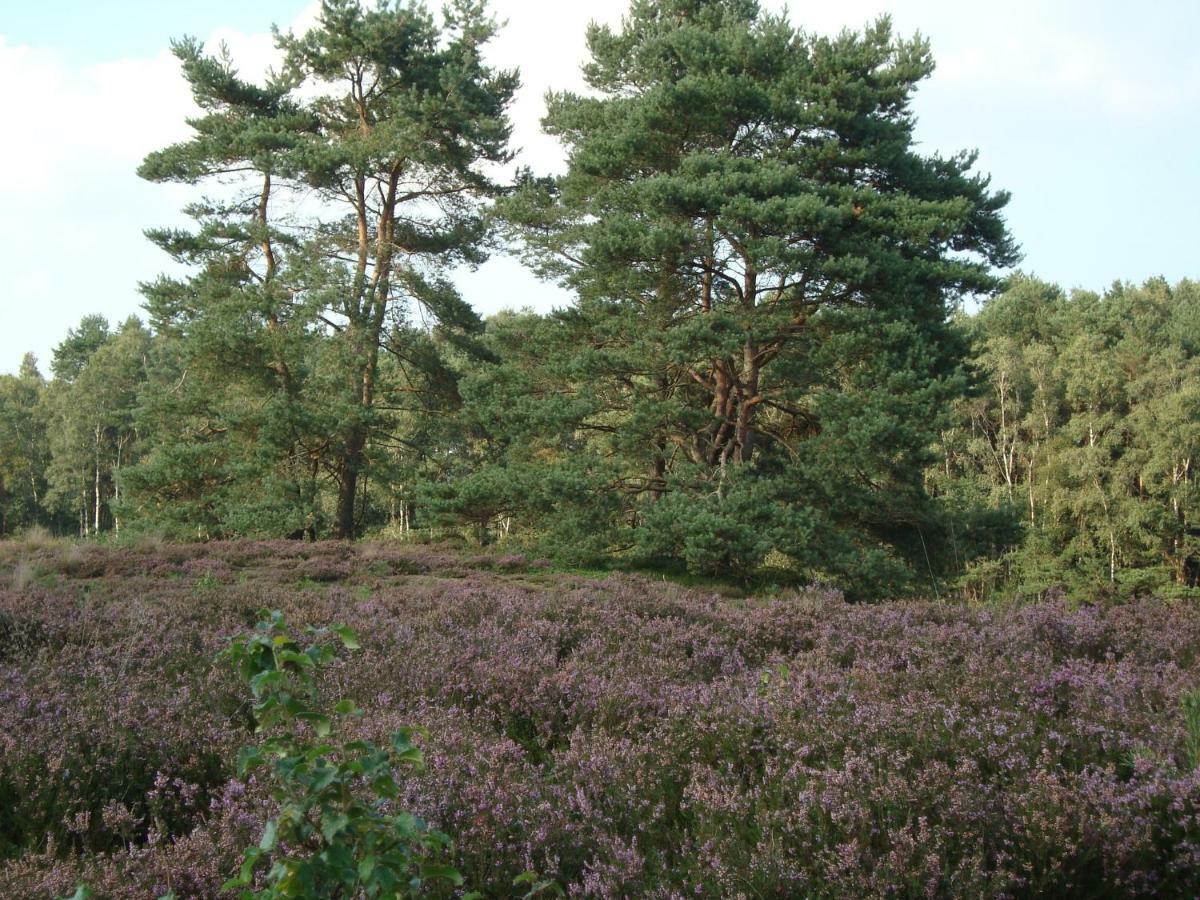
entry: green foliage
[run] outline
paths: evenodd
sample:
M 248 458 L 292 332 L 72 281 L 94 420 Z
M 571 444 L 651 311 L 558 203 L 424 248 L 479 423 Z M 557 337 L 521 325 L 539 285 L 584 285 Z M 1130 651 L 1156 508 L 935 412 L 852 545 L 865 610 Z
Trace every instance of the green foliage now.
M 808 34 L 749 0 L 636 0 L 620 26 L 588 29 L 587 93 L 551 92 L 543 127 L 566 148 L 567 171 L 549 179 L 522 172 L 509 188 L 494 179 L 511 157 L 506 112 L 519 78 L 485 65 L 482 50 L 498 28 L 480 1 L 455 0 L 438 19 L 421 4 L 326 0 L 311 31 L 277 36 L 285 65 L 261 85 L 239 77 L 233 58 L 185 38 L 172 45 L 199 108 L 189 139 L 147 155 L 139 171 L 153 182 L 221 183 L 219 194 L 188 205 L 192 229 L 153 229 L 147 235 L 190 271 L 143 285 L 150 327 L 86 316 L 56 348 L 48 382 L 29 358 L 18 376 L 0 376 L 0 535 L 35 525 L 88 537 L 121 531 L 179 538 L 351 536 L 373 527 L 399 537 L 511 543 L 572 567 L 642 566 L 703 578 L 837 583 L 854 599 L 909 594 L 1042 597 L 1060 588 L 1086 596 L 1195 595 L 1200 588 L 1200 293 L 1193 282 L 1116 285 L 1103 294 L 1063 290 L 1020 275 L 971 316 L 957 312 L 964 300 L 992 295 L 1018 254 L 1002 215 L 1008 197 L 974 171 L 975 155 L 925 156 L 914 141 L 913 94 L 934 65 L 926 41 L 896 37 L 887 18 L 831 38 Z M 575 302 L 548 315 L 506 311 L 483 323 L 450 282 L 452 268 L 484 260 L 497 222 L 539 273 L 573 290 Z
M 583 534 L 603 555 L 640 554 L 645 561 L 681 563 L 694 572 L 744 575 L 774 552 L 791 557 L 797 580 L 830 575 L 881 591 L 912 583 L 931 565 L 919 535 L 936 529 L 941 512 L 925 493 L 921 477 L 943 414 L 964 389 L 964 344 L 946 316 L 963 295 L 993 289 L 991 267 L 1011 264 L 1015 252 L 1000 215 L 1007 198 L 971 172 L 973 156 L 923 157 L 913 143 L 909 97 L 933 66 L 924 41 L 896 39 L 886 21 L 834 39 L 812 37 L 750 3 L 721 0 L 706 3 L 636 2 L 619 30 L 596 26 L 588 32 L 590 94 L 551 93 L 544 128 L 565 144 L 568 173 L 550 180 L 526 178 L 500 208 L 539 272 L 559 279 L 579 295 L 573 308 L 542 318 L 524 316 L 495 321 L 486 338 L 497 363 L 477 365 L 462 386 L 475 467 L 505 474 L 462 481 L 463 455 L 456 446 L 444 493 L 464 494 L 511 476 L 522 486 L 508 495 L 492 490 L 490 503 L 463 502 L 487 517 L 517 521 L 519 533 L 552 555 Z M 561 487 L 552 506 L 543 505 L 534 470 Z
M 1185 732 L 1185 764 L 1192 769 L 1200 766 L 1200 691 L 1192 691 L 1182 696 L 1181 701 Z
M 565 897 L 566 895 L 561 886 L 552 880 L 540 879 L 534 872 L 526 872 L 514 879 L 513 887 L 518 888 L 526 888 L 526 892 L 521 895 L 522 900 L 532 900 L 532 898 L 552 896 L 557 897 Z
M 452 867 L 437 861 L 449 842 L 444 834 L 431 830 L 416 816 L 394 809 L 399 792 L 396 769 L 421 767 L 423 758 L 409 729 L 394 732 L 389 746 L 380 748 L 368 741 L 338 739 L 338 721 L 361 714 L 351 699 L 321 704 L 315 676 L 337 656 L 324 636 L 334 635 L 347 650 L 358 650 L 358 638 L 345 626 L 309 630 L 305 646 L 292 638 L 280 612 L 275 611 L 258 623 L 253 633 L 235 638 L 221 658 L 236 669 L 251 689 L 256 732 L 265 735 L 260 744 L 242 749 L 238 761 L 239 776 L 263 768 L 271 779 L 279 813 L 267 822 L 258 845 L 247 849 L 240 872 L 224 886 L 228 889 L 242 888 L 242 898 L 318 898 L 344 896 L 399 898 L 421 896 L 427 883 L 441 881 L 460 886 L 463 878 Z M 254 891 L 257 870 L 268 863 L 264 887 Z
M 110 339 L 111 333 L 108 321 L 102 315 L 92 314 L 83 317 L 78 327 L 69 329 L 63 341 L 55 348 L 50 370 L 58 381 L 71 383 L 83 373 L 92 355 Z
M 282 72 L 261 86 L 242 80 L 228 54 L 209 55 L 191 38 L 172 45 L 203 114 L 191 121 L 192 138 L 148 155 L 139 171 L 148 180 L 194 184 L 217 178 L 230 184 L 221 201 L 207 199 L 187 207 L 197 226 L 192 230 L 157 229 L 148 236 L 194 272 L 187 280 L 164 278 L 143 287 L 154 326 L 175 343 L 146 408 L 163 436 L 135 478 L 143 514 L 175 530 L 187 522 L 201 535 L 318 532 L 329 519 L 336 537 L 352 537 L 368 514 L 368 479 L 398 474 L 383 448 L 407 447 L 412 411 L 431 414 L 456 400 L 454 373 L 443 364 L 423 321 L 466 342 L 481 323 L 447 278 L 450 267 L 482 261 L 487 228 L 482 204 L 499 190 L 484 168 L 509 161 L 506 109 L 517 86 L 517 76 L 485 66 L 481 50 L 497 29 L 480 2 L 461 0 L 447 5 L 441 27 L 419 1 L 363 8 L 356 0 L 325 0 L 314 27 L 301 35 L 277 34 L 284 61 Z
M 1138 288 L 1117 284 L 1102 296 L 1080 290 L 1068 296 L 1056 288 L 1027 278 L 1016 278 L 1005 292 L 964 323 L 975 342 L 980 388 L 975 397 L 959 405 L 959 424 L 942 432 L 943 467 L 928 474 L 934 489 L 955 504 L 970 502 L 1010 513 L 1023 525 L 1024 537 L 1013 536 L 988 551 L 993 571 L 990 587 L 976 582 L 980 567 L 967 574 L 969 594 L 1009 591 L 1032 597 L 1058 586 L 1077 593 L 1186 595 L 1200 585 L 1200 495 L 1194 465 L 1200 448 L 1200 361 L 1192 331 L 1200 295 L 1191 281 L 1173 287 L 1155 279 Z
M 46 443 L 46 420 L 44 403 L 47 383 L 37 368 L 36 359 L 28 354 L 23 361 L 17 376 L 0 375 L 0 536 L 7 536 L 26 527 L 43 523 L 47 518 L 45 513 L 46 471 L 49 461 Z
M 143 452 L 137 420 L 140 393 L 147 379 L 146 365 L 152 344 L 151 334 L 135 316 L 110 333 L 101 317 L 85 317 L 78 330 L 69 332 L 67 339 L 56 349 L 53 366 L 56 376 L 45 396 L 50 463 L 47 469 L 47 505 L 64 520 L 76 526 L 80 536 L 96 535 L 103 531 L 120 531 L 125 474 Z

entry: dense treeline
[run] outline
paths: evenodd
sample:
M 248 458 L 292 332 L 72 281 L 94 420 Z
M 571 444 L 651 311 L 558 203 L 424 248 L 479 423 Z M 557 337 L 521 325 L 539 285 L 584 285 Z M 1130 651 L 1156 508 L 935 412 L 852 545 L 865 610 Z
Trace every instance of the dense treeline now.
M 354 0 L 327 0 L 313 32 L 279 38 L 286 62 L 265 86 L 241 80 L 232 61 L 185 39 L 174 46 L 201 111 L 189 140 L 149 155 L 140 172 L 147 179 L 219 186 L 189 208 L 195 228 L 149 232 L 191 274 L 144 285 L 150 327 L 87 317 L 56 350 L 47 381 L 31 359 L 0 383 L 0 525 L 6 535 L 34 523 L 85 536 L 134 529 L 173 537 L 354 536 L 370 531 L 508 541 L 573 564 L 625 563 L 708 575 L 834 581 L 855 596 L 1045 591 L 1057 585 L 1149 590 L 1195 588 L 1200 575 L 1195 456 L 1200 437 L 1197 287 L 1157 283 L 1070 294 L 1029 279 L 998 280 L 1018 257 L 1001 215 L 1008 197 L 972 171 L 974 155 L 922 156 L 913 141 L 912 92 L 934 65 L 925 41 L 897 39 L 886 22 L 833 38 L 812 37 L 747 0 L 636 0 L 620 29 L 589 29 L 588 94 L 551 93 L 543 126 L 566 147 L 568 170 L 557 178 L 502 174 L 511 157 L 506 113 L 518 76 L 486 67 L 481 50 L 496 29 L 480 2 L 457 0 L 440 23 L 418 6 L 361 9 Z M 509 312 L 482 321 L 448 278 L 454 266 L 479 263 L 501 238 L 575 293 L 573 305 L 553 313 Z M 965 301 L 987 297 L 977 315 L 955 314 Z
M 1200 580 L 1200 498 L 1195 471 L 1200 435 L 1200 291 L 1195 282 L 1116 285 L 1104 293 L 1072 292 L 1022 276 L 975 314 L 955 319 L 954 328 L 970 341 L 975 383 L 954 405 L 922 476 L 928 498 L 928 567 L 913 574 L 912 590 L 982 597 L 1001 591 L 1041 594 L 1053 587 L 1146 592 L 1194 588 Z M 100 317 L 88 317 L 57 347 L 47 380 L 28 356 L 19 374 L 0 376 L 0 511 L 5 535 L 38 523 L 60 533 L 87 536 L 130 528 L 181 537 L 328 533 L 336 483 L 301 465 L 271 437 L 270 416 L 279 415 L 278 432 L 287 436 L 296 425 L 234 379 L 179 364 L 179 339 L 150 332 L 135 319 L 112 331 Z M 358 527 L 402 536 L 420 529 L 442 538 L 454 530 L 476 540 L 533 544 L 568 561 L 598 563 L 642 529 L 664 528 L 718 548 L 732 540 L 716 518 L 698 521 L 671 507 L 669 524 L 651 515 L 630 525 L 635 492 L 595 488 L 586 469 L 595 446 L 584 427 L 567 436 L 546 424 L 583 401 L 585 381 L 557 371 L 577 364 L 570 352 L 548 353 L 556 331 L 567 341 L 573 312 L 546 315 L 503 313 L 488 320 L 479 340 L 488 357 L 468 361 L 453 342 L 426 335 L 447 376 L 447 406 L 437 414 L 392 411 L 389 424 L 402 438 L 379 449 L 371 479 L 358 490 Z M 797 566 L 764 537 L 759 566 Z M 819 497 L 835 511 L 841 479 L 834 474 Z M 672 564 L 669 556 L 640 555 L 637 545 L 622 556 L 641 563 Z M 734 510 L 749 534 L 759 523 L 729 492 Z M 188 406 L 202 397 L 222 413 L 209 419 Z M 829 575 L 813 565 L 792 571 L 798 579 Z M 654 448 L 633 441 L 626 453 L 634 461 Z M 619 431 L 597 430 L 605 443 L 621 438 Z M 211 477 L 217 463 L 228 468 L 220 479 Z M 900 524 L 907 510 L 888 512 Z
M 1173 287 L 1160 279 L 1138 286 L 1116 284 L 1102 295 L 1086 291 L 1065 292 L 1033 279 L 1015 279 L 1005 292 L 962 323 L 973 342 L 975 364 L 983 380 L 982 391 L 958 403 L 958 423 L 943 435 L 939 450 L 944 462 L 928 475 L 936 490 L 961 510 L 988 509 L 1006 514 L 1020 529 L 981 560 L 968 565 L 967 590 L 973 593 L 1006 583 L 1034 595 L 1056 584 L 1084 586 L 1113 585 L 1125 592 L 1163 591 L 1170 585 L 1194 589 L 1200 581 L 1200 495 L 1195 472 L 1200 442 L 1200 286 L 1188 280 Z

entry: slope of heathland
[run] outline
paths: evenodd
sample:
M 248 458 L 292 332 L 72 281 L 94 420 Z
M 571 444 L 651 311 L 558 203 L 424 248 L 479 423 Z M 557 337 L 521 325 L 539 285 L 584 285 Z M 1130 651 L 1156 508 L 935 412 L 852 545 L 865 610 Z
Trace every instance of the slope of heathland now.
M 2 897 L 62 897 L 83 881 L 104 897 L 214 897 L 273 811 L 261 782 L 236 777 L 237 750 L 254 741 L 245 688 L 214 657 L 264 609 L 279 609 L 295 627 L 345 622 L 363 645 L 323 673 L 322 689 L 355 700 L 366 713 L 347 726 L 377 740 L 404 724 L 424 726 L 425 770 L 405 777 L 400 801 L 453 838 L 452 860 L 470 888 L 491 896 L 520 895 L 512 879 L 529 870 L 573 895 L 601 897 L 1196 896 L 1200 885 L 1200 608 L 1152 599 L 1111 605 L 1073 605 L 1059 599 L 1010 609 L 903 603 L 875 606 L 847 604 L 835 591 L 816 588 L 772 599 L 732 597 L 630 575 L 599 579 L 553 572 L 518 557 L 468 557 L 416 545 L 278 542 L 112 547 L 30 541 L 0 544 L 0 888 Z

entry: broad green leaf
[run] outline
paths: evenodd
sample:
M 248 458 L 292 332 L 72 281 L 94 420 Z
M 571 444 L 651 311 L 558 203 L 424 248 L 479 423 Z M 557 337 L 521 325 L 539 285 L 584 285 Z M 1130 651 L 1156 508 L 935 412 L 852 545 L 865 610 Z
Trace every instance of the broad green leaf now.
M 254 676 L 250 681 L 250 686 L 253 693 L 257 696 L 264 692 L 266 688 L 280 684 L 286 680 L 286 676 L 278 670 L 273 669 L 262 672 Z
M 431 864 L 421 864 L 421 872 L 424 878 L 429 879 L 437 879 L 450 881 L 454 886 L 460 886 L 464 883 L 464 879 L 457 869 L 447 865 Z
M 267 822 L 258 846 L 262 851 L 269 852 L 274 848 L 277 840 L 278 824 L 276 820 L 272 819 Z
M 246 848 L 243 862 L 240 868 L 239 875 L 239 880 L 242 885 L 250 884 L 253 878 L 253 871 L 257 863 L 263 852 L 261 848 L 256 846 Z
M 377 860 L 373 854 L 368 854 L 361 859 L 358 866 L 358 875 L 361 880 L 365 882 L 370 881 L 371 877 L 375 870 Z
M 308 722 L 312 725 L 315 734 L 319 737 L 325 737 L 331 732 L 331 719 L 327 715 L 306 710 L 301 712 L 296 713 L 296 718 Z
M 350 821 L 348 817 L 343 813 L 330 812 L 323 815 L 321 823 L 321 831 L 322 835 L 327 842 L 331 841 L 346 828 Z
M 237 770 L 239 777 L 244 777 L 249 770 L 261 764 L 262 760 L 262 751 L 257 747 L 244 747 L 238 752 L 237 765 Z

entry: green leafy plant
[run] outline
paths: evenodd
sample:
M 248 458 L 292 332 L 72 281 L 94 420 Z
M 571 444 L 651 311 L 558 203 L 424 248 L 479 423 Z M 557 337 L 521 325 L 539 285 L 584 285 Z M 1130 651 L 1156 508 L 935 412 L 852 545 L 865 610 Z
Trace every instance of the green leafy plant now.
M 220 583 L 218 578 L 214 575 L 212 571 L 207 571 L 197 579 L 196 584 L 197 591 L 203 591 L 207 592 L 216 589 Z
M 565 893 L 559 884 L 549 879 L 540 879 L 536 873 L 530 871 L 523 873 L 516 878 L 513 883 L 514 889 L 527 888 L 526 894 L 521 895 L 521 900 L 531 900 L 535 898 L 551 896 L 556 897 L 566 897 Z
M 339 720 L 362 714 L 350 699 L 323 705 L 319 699 L 314 673 L 337 658 L 328 636 L 335 636 L 347 651 L 360 648 L 355 634 L 344 626 L 308 630 L 305 647 L 292 638 L 280 611 L 264 614 L 252 633 L 234 639 L 222 656 L 250 684 L 257 732 L 265 736 L 260 744 L 242 749 L 238 761 L 239 775 L 262 769 L 272 781 L 272 791 L 280 812 L 266 824 L 258 844 L 247 849 L 239 873 L 222 887 L 226 890 L 242 889 L 240 898 L 321 898 L 344 897 L 403 898 L 425 895 L 431 882 L 463 883 L 456 869 L 438 862 L 450 840 L 413 815 L 393 808 L 399 792 L 396 769 L 419 769 L 423 763 L 422 753 L 413 743 L 414 730 L 405 728 L 393 734 L 387 748 L 363 740 L 340 740 L 336 735 Z M 255 890 L 257 871 L 267 865 L 263 886 Z
M 1191 768 L 1200 767 L 1200 688 L 1183 694 L 1181 701 L 1184 716 L 1185 732 L 1185 757 L 1187 765 Z

